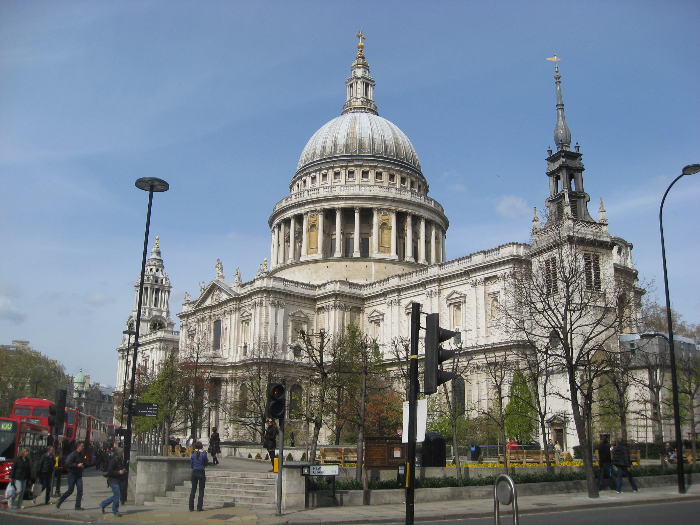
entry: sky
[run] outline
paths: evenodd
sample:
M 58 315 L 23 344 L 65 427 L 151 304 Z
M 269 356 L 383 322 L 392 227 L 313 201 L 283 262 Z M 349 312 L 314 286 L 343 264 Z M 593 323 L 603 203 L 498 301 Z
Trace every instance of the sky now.
M 442 204 L 450 222 L 446 243 L 448 260 L 508 242 L 529 242 L 534 206 L 541 210 L 549 193 L 545 162 L 556 122 L 554 65 L 545 58 L 558 54 L 567 124 L 584 157 L 584 189 L 590 196 L 589 211 L 595 220 L 603 197 L 611 234 L 634 243 L 633 258 L 641 280 L 662 301 L 664 296 L 658 215 L 662 194 L 686 164 L 700 163 L 700 2 L 694 1 L 360 1 L 66 1 L 0 0 L 0 344 L 27 339 L 33 348 L 63 363 L 71 376 L 81 370 L 103 384 L 116 383 L 118 343 L 134 304 L 134 287 L 140 273 L 148 195 L 134 186 L 135 179 L 151 175 L 168 181 L 171 190 L 154 195 L 149 248 L 158 234 L 165 268 L 172 282 L 171 317 L 177 322 L 185 291 L 196 297 L 200 282 L 214 280 L 216 258 L 220 258 L 228 281 L 239 267 L 244 281 L 251 280 L 270 250 L 269 216 L 276 202 L 286 196 L 301 153 L 311 135 L 341 112 L 359 29 L 365 36 L 365 55 L 376 83 L 375 98 L 380 115 L 400 127 L 416 148 L 432 197 Z M 664 226 L 672 304 L 688 322 L 700 323 L 700 242 L 698 211 L 700 174 L 679 179 L 665 201 Z

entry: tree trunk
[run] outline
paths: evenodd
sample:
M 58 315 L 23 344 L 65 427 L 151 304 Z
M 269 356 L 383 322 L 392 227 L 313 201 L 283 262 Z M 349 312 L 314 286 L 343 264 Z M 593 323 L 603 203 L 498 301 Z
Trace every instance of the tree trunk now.
M 569 384 L 571 395 L 571 403 L 573 411 L 573 416 L 583 460 L 586 477 L 589 498 L 598 498 L 599 494 L 597 488 L 597 480 L 594 473 L 590 450 L 590 446 L 586 433 L 586 419 L 581 413 L 581 409 L 578 398 L 578 386 L 570 371 L 569 374 Z

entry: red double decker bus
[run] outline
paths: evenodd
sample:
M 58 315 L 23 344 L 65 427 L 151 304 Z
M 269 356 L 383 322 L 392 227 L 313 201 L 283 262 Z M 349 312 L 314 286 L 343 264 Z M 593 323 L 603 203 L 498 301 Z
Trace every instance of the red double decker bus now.
M 49 415 L 49 409 L 53 403 L 47 399 L 32 398 L 24 397 L 16 400 L 14 404 L 11 419 L 18 421 L 24 421 L 45 427 L 49 427 L 48 419 Z
M 10 481 L 10 473 L 12 464 L 22 449 L 28 449 L 31 463 L 32 477 L 36 477 L 38 464 L 49 443 L 50 428 L 25 421 L 19 421 L 9 418 L 0 418 L 0 488 L 4 489 Z

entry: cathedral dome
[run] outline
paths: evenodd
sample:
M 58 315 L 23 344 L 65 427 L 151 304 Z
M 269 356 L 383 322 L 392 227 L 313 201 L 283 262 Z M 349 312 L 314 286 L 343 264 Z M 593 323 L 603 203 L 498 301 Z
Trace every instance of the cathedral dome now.
M 324 125 L 309 140 L 300 157 L 297 169 L 297 173 L 314 164 L 333 159 L 341 159 L 345 157 L 370 157 L 391 160 L 406 168 L 421 172 L 420 162 L 417 153 L 407 136 L 393 123 L 375 114 L 368 112 L 347 112 Z

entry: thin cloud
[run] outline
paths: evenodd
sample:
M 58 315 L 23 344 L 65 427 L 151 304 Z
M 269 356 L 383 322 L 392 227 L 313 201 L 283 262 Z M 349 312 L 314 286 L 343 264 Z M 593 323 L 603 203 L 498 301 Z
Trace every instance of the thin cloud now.
M 27 317 L 27 314 L 21 312 L 17 307 L 13 305 L 10 299 L 6 296 L 0 296 L 0 320 L 6 320 L 15 325 L 19 325 L 25 321 Z
M 496 206 L 496 210 L 501 216 L 512 219 L 521 219 L 526 217 L 533 212 L 522 197 L 511 195 L 503 196 Z
M 94 307 L 99 307 L 111 303 L 115 302 L 115 298 L 101 292 L 96 292 L 98 293 L 89 294 L 84 297 L 85 302 Z

